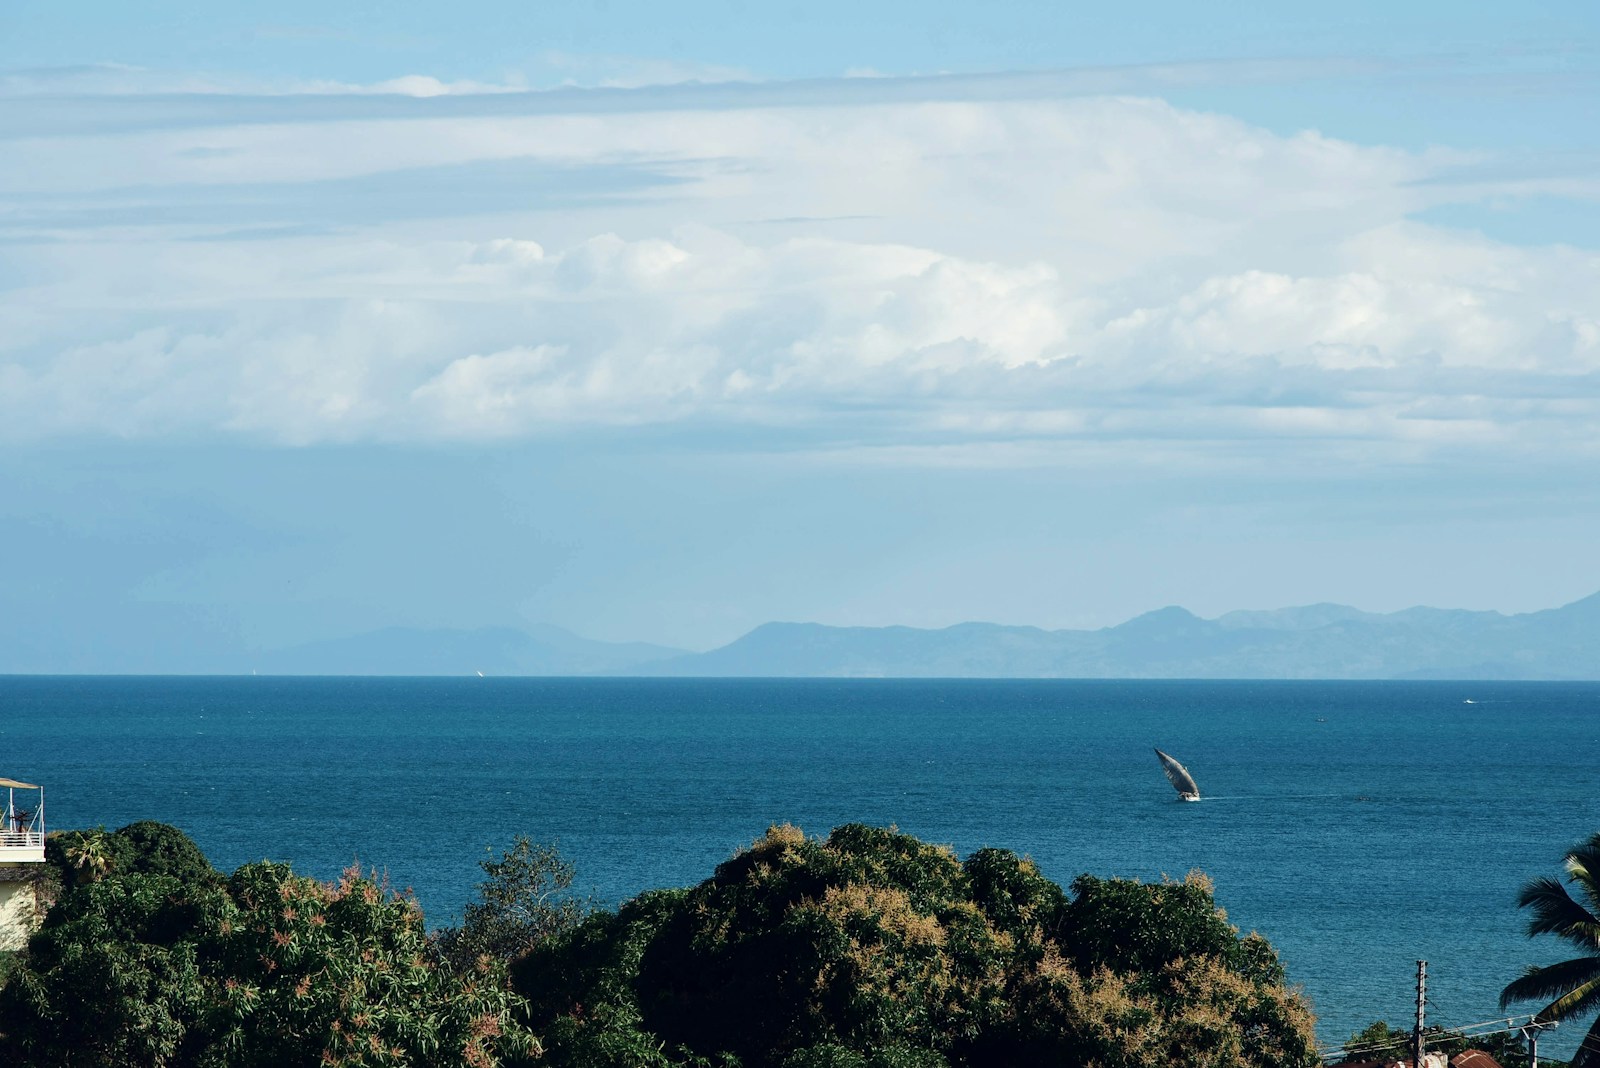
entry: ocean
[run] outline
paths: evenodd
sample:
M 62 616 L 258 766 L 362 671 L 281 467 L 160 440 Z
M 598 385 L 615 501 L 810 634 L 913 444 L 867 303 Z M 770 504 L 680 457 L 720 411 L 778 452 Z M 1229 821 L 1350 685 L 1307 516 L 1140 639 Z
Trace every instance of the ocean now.
M 1563 958 L 1562 944 L 1525 938 L 1514 895 L 1527 878 L 1557 874 L 1564 850 L 1600 828 L 1600 684 L 1326 682 L 0 677 L 0 774 L 45 784 L 50 827 L 118 826 L 142 818 L 172 823 L 191 835 L 220 869 L 267 857 L 327 879 L 355 860 L 414 890 L 432 925 L 452 922 L 482 876 L 476 864 L 519 834 L 558 843 L 586 893 L 611 904 L 649 888 L 693 884 L 773 822 L 791 822 L 816 835 L 849 821 L 890 825 L 965 853 L 993 845 L 1028 855 L 1064 886 L 1080 872 L 1154 879 L 1205 870 L 1233 923 L 1266 934 L 1316 1007 L 1322 1041 L 1334 1044 L 1375 1019 L 1410 1022 L 1416 959 L 1429 960 L 1429 1022 L 1458 1026 L 1498 1017 L 1497 991 L 1527 965 Z M 1205 793 L 1200 804 L 1178 803 L 1151 750 L 1157 745 L 1185 762 Z M 1559 1055 L 1581 1036 L 1575 1025 L 1545 1038 L 1540 1049 Z

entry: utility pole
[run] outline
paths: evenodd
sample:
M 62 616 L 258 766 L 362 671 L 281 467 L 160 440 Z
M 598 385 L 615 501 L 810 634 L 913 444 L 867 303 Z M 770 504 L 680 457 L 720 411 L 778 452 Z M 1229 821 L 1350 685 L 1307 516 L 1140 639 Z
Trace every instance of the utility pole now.
M 1426 990 L 1426 977 L 1427 961 L 1418 959 L 1417 964 L 1416 1013 L 1412 1041 L 1412 1068 L 1424 1068 L 1423 1061 Z
M 1546 1028 L 1557 1026 L 1558 1021 L 1540 1021 L 1536 1018 L 1520 1029 L 1529 1047 L 1530 1061 L 1530 1068 L 1538 1068 L 1538 1060 L 1537 1047 L 1539 1033 Z

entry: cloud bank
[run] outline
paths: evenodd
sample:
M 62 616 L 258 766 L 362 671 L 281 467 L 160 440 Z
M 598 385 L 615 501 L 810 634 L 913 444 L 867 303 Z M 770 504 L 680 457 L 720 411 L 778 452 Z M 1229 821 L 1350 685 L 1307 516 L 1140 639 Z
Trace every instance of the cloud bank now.
M 1428 208 L 1514 195 L 1527 179 L 1484 179 L 1487 160 L 1454 151 L 1407 152 L 1302 133 L 1290 137 L 1143 97 L 1053 96 L 963 100 L 831 100 L 799 106 L 718 97 L 715 106 L 664 106 L 654 90 L 614 91 L 596 111 L 582 94 L 505 93 L 489 114 L 432 111 L 450 87 L 418 80 L 384 117 L 326 116 L 317 94 L 276 104 L 268 122 L 223 94 L 207 122 L 96 129 L 93 98 L 40 97 L 40 111 L 12 126 L 0 160 L 0 433 L 13 441 L 108 435 L 138 438 L 230 436 L 273 442 L 490 441 L 649 427 L 687 435 L 727 430 L 794 449 L 944 450 L 1005 445 L 1037 457 L 1223 455 L 1247 442 L 1373 463 L 1462 451 L 1593 453 L 1600 435 L 1600 254 L 1576 246 L 1519 247 L 1413 220 Z

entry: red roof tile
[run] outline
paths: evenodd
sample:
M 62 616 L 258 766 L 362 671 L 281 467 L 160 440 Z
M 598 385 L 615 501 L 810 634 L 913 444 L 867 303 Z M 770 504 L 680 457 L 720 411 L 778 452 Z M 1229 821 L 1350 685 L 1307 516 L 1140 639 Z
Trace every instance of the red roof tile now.
M 1485 1052 L 1477 1050 L 1468 1050 L 1453 1057 L 1450 1061 L 1451 1068 L 1503 1068 L 1495 1059 Z

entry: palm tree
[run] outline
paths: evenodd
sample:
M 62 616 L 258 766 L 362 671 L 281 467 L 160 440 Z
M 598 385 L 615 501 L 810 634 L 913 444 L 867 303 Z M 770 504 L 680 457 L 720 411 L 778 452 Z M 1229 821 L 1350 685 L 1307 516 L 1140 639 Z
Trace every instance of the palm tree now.
M 65 857 L 75 870 L 74 880 L 79 884 L 97 882 L 109 872 L 112 866 L 112 861 L 104 833 L 96 831 L 85 834 L 75 843 L 66 848 Z
M 1568 882 L 1579 891 L 1576 900 L 1559 878 L 1541 877 L 1524 884 L 1518 899 L 1519 907 L 1533 909 L 1527 928 L 1530 937 L 1550 932 L 1578 948 L 1583 955 L 1549 966 L 1530 966 L 1521 977 L 1507 984 L 1500 997 L 1501 1008 L 1520 1001 L 1553 999 L 1535 1014 L 1538 1021 L 1558 1021 L 1582 1017 L 1600 1007 L 1600 832 L 1566 853 L 1564 861 Z M 1600 1064 L 1600 1019 L 1595 1020 L 1572 1062 L 1572 1068 L 1592 1068 Z

